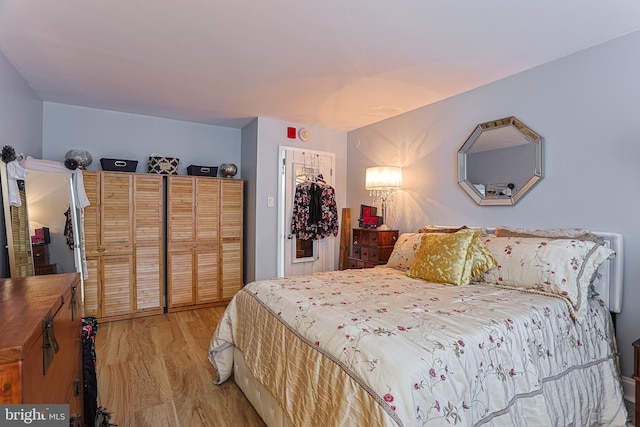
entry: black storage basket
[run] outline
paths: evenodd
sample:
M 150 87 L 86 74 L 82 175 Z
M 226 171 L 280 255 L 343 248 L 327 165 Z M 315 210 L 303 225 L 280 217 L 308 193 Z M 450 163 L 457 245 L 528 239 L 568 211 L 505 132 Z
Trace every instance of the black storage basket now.
M 188 175 L 199 176 L 207 176 L 216 177 L 217 175 L 218 167 L 212 166 L 205 166 L 189 165 L 187 168 Z
M 103 170 L 106 171 L 131 172 L 135 172 L 137 167 L 138 161 L 132 160 L 115 159 L 107 158 L 101 158 L 100 161 Z

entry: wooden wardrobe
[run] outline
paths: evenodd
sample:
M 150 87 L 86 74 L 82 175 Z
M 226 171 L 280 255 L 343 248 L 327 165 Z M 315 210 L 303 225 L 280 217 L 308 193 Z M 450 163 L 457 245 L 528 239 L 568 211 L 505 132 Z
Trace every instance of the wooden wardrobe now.
M 242 287 L 243 180 L 205 177 L 86 171 L 84 175 L 85 188 L 91 204 L 84 213 L 85 245 L 89 277 L 85 282 L 85 314 L 104 320 L 113 320 L 161 313 L 165 311 L 183 310 L 225 303 Z

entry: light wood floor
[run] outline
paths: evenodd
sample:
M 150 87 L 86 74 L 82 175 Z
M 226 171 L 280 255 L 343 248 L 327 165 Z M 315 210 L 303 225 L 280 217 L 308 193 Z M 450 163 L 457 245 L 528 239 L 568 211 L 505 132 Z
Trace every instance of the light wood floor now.
M 170 427 L 226 426 L 265 426 L 262 421 L 232 379 L 220 386 L 214 385 L 215 372 L 207 357 L 208 346 L 224 307 L 210 308 L 100 324 L 96 338 L 98 393 L 99 404 L 113 413 L 112 422 L 121 427 L 165 426 Z

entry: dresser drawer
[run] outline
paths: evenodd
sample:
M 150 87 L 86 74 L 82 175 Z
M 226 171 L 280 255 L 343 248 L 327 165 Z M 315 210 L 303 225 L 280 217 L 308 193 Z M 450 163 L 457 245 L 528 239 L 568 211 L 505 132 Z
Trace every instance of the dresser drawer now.
M 393 250 L 398 234 L 397 230 L 358 229 L 357 229 L 353 229 L 352 248 L 351 258 L 361 261 L 357 263 L 358 267 L 353 267 L 350 263 L 350 268 L 364 268 L 373 267 L 387 262 Z
M 36 265 L 34 266 L 35 274 L 38 275 L 56 274 L 56 265 L 54 264 L 49 264 L 45 265 Z
M 352 253 L 354 257 L 359 258 L 361 257 L 361 247 L 359 246 L 354 245 Z
M 34 266 L 43 266 L 49 263 L 48 244 L 32 244 L 32 250 Z
M 380 248 L 371 246 L 366 248 L 366 255 L 364 252 L 363 250 L 362 259 L 373 262 L 378 262 L 379 258 L 379 249 Z

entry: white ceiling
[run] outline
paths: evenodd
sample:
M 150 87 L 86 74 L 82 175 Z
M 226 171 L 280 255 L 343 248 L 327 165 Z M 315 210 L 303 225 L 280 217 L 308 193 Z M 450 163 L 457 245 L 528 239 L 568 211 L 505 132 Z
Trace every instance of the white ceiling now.
M 358 128 L 451 96 L 640 29 L 640 1 L 632 0 L 283 0 L 0 0 L 0 49 L 44 101 L 107 109 L 240 128 L 258 116 L 342 130 Z

